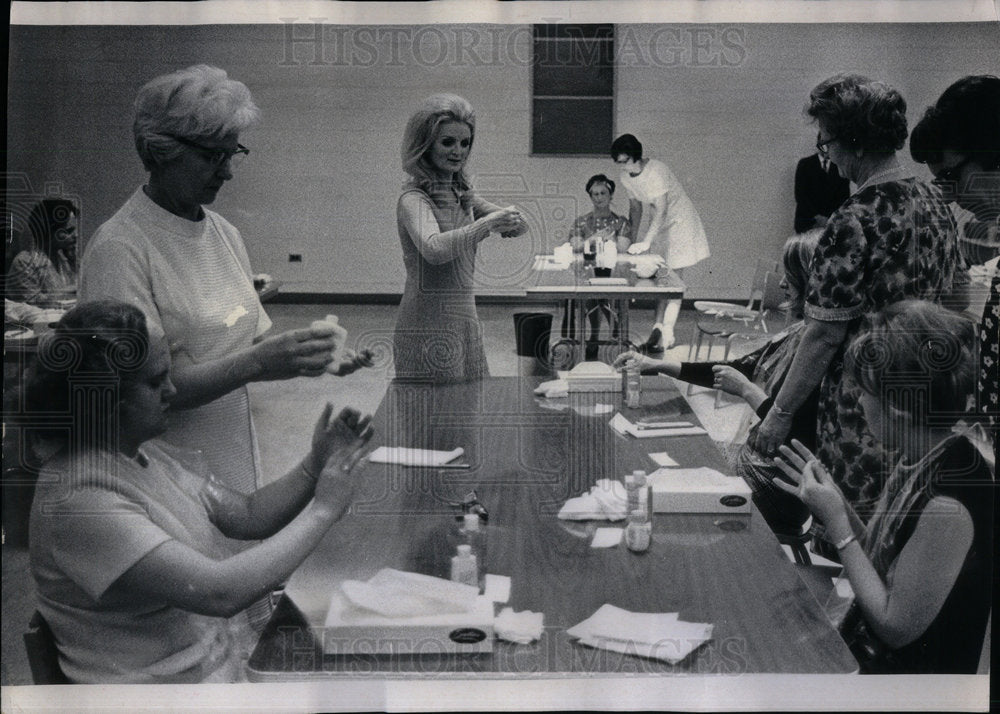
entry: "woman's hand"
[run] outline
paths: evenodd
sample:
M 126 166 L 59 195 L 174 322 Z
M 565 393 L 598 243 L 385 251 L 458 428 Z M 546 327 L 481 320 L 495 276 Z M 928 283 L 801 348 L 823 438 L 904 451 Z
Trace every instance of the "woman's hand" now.
M 326 367 L 333 360 L 333 353 L 343 342 L 346 332 L 341 326 L 327 324 L 321 328 L 316 326 L 292 330 L 264 339 L 253 347 L 256 379 L 260 381 L 288 379 L 300 376 L 317 376 L 324 373 Z
M 330 419 L 333 409 L 332 404 L 327 404 L 314 430 L 312 449 L 307 459 L 318 475 L 313 497 L 318 505 L 328 508 L 332 517 L 337 520 L 349 506 L 355 485 L 355 480 L 350 478 L 351 472 L 365 454 L 365 447 L 374 433 L 370 415 L 362 416 L 356 409 L 344 408 L 335 419 Z
M 752 382 L 742 373 L 731 366 L 725 365 L 714 365 L 713 370 L 714 378 L 713 387 L 729 394 L 746 399 L 747 397 L 747 390 L 753 386 Z
M 637 242 L 628 247 L 628 253 L 634 255 L 648 252 L 650 248 L 650 242 L 646 241 L 640 241 L 642 242 Z
M 373 366 L 373 354 L 370 350 L 366 349 L 357 354 L 352 350 L 345 350 L 336 365 L 331 362 L 326 369 L 327 372 L 336 376 L 345 376 L 354 372 L 363 367 L 369 367 Z
M 651 358 L 635 351 L 630 350 L 619 355 L 612 364 L 613 368 L 619 371 L 637 367 L 643 373 L 656 373 L 663 372 L 675 376 L 680 371 L 680 363 L 670 359 L 660 360 Z
M 777 487 L 796 496 L 806 504 L 814 515 L 826 525 L 832 538 L 838 541 L 851 533 L 847 509 L 843 495 L 824 466 L 807 447 L 797 440 L 792 440 L 793 449 L 783 445 L 779 448 L 784 457 L 775 457 L 774 462 L 788 477 L 794 486 L 776 477 L 773 482 Z
M 793 413 L 780 411 L 773 405 L 758 426 L 754 447 L 758 452 L 767 456 L 773 456 L 777 453 L 778 449 L 786 440 L 791 430 Z
M 488 228 L 492 232 L 498 233 L 505 237 L 511 237 L 523 234 L 527 229 L 527 224 L 517 207 L 511 206 L 487 214 L 483 219 Z

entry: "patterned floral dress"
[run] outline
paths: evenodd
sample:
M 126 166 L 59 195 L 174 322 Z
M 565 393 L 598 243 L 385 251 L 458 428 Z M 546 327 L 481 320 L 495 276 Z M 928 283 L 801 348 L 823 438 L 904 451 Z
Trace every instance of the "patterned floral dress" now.
M 860 187 L 831 217 L 816 249 L 806 293 L 805 315 L 810 318 L 830 322 L 850 322 L 849 330 L 821 383 L 817 425 L 818 458 L 826 465 L 845 496 L 863 518 L 870 514 L 894 461 L 870 432 L 859 402 L 860 388 L 844 373 L 843 351 L 863 328 L 862 317 L 876 313 L 889 304 L 906 299 L 923 299 L 937 302 L 951 290 L 956 270 L 961 264 L 954 217 L 937 188 L 911 178 Z

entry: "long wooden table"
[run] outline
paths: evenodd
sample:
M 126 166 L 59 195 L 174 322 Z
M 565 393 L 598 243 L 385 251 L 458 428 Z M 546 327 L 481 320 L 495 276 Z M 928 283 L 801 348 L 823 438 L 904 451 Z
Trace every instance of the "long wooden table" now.
M 590 548 L 590 535 L 608 522 L 570 522 L 555 518 L 565 500 L 587 491 L 599 478 L 620 477 L 636 468 L 653 469 L 648 452 L 666 450 L 683 466 L 728 467 L 708 436 L 638 439 L 617 435 L 607 424 L 615 410 L 623 409 L 619 393 L 576 394 L 550 402 L 532 395 L 537 377 L 510 377 L 446 386 L 392 383 L 375 417 L 378 444 L 446 449 L 462 446 L 471 468 L 463 471 L 365 464 L 355 504 L 293 575 L 248 664 L 248 677 L 253 681 L 304 680 L 358 676 L 543 676 L 602 673 L 845 673 L 857 671 L 854 660 L 759 515 L 655 515 L 652 548 L 636 555 L 621 545 L 608 549 Z M 496 640 L 490 655 L 323 655 L 322 638 L 327 605 L 336 584 L 347 579 L 366 579 L 384 567 L 447 577 L 457 510 L 452 504 L 474 489 L 488 511 L 486 571 L 512 578 L 510 607 L 544 613 L 545 627 L 541 640 L 526 646 Z M 713 639 L 677 665 L 589 648 L 575 642 L 565 631 L 607 603 L 636 612 L 679 612 L 681 620 L 714 623 Z M 641 408 L 622 411 L 628 416 L 697 420 L 670 380 L 644 377 Z
M 595 265 L 583 261 L 581 255 L 575 255 L 572 263 L 565 269 L 552 269 L 555 264 L 550 261 L 548 256 L 537 256 L 530 284 L 525 287 L 527 297 L 545 297 L 557 300 L 569 300 L 571 315 L 575 310 L 580 339 L 576 341 L 574 350 L 575 362 L 583 361 L 585 354 L 583 335 L 586 329 L 586 301 L 591 300 L 608 299 L 614 306 L 618 321 L 617 339 L 620 350 L 627 349 L 629 338 L 629 304 L 632 299 L 682 299 L 686 287 L 675 272 L 662 265 L 654 277 L 649 279 L 639 278 L 632 268 L 633 264 L 626 255 L 618 256 L 618 261 L 610 276 L 625 284 L 608 284 L 595 279 Z

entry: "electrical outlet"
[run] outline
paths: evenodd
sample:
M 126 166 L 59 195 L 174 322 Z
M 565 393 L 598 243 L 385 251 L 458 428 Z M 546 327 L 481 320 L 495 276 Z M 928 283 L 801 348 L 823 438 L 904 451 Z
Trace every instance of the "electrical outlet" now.
M 302 254 L 298 253 L 290 253 L 287 260 L 291 263 L 302 263 Z

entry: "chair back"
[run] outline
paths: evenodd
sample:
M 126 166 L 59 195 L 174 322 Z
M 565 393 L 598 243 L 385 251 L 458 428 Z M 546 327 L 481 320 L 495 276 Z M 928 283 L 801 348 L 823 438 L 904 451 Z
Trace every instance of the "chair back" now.
M 785 299 L 785 293 L 781 285 L 783 274 L 775 272 L 768 272 L 765 276 L 758 316 L 765 332 L 769 332 L 766 321 L 774 313 L 778 313 L 782 316 L 783 326 L 787 326 L 790 314 L 783 306 Z
M 29 622 L 28 629 L 23 636 L 28 661 L 34 684 L 38 685 L 59 684 L 67 684 L 69 681 L 62 670 L 59 661 L 58 650 L 54 636 L 48 624 L 40 612 L 35 611 Z

